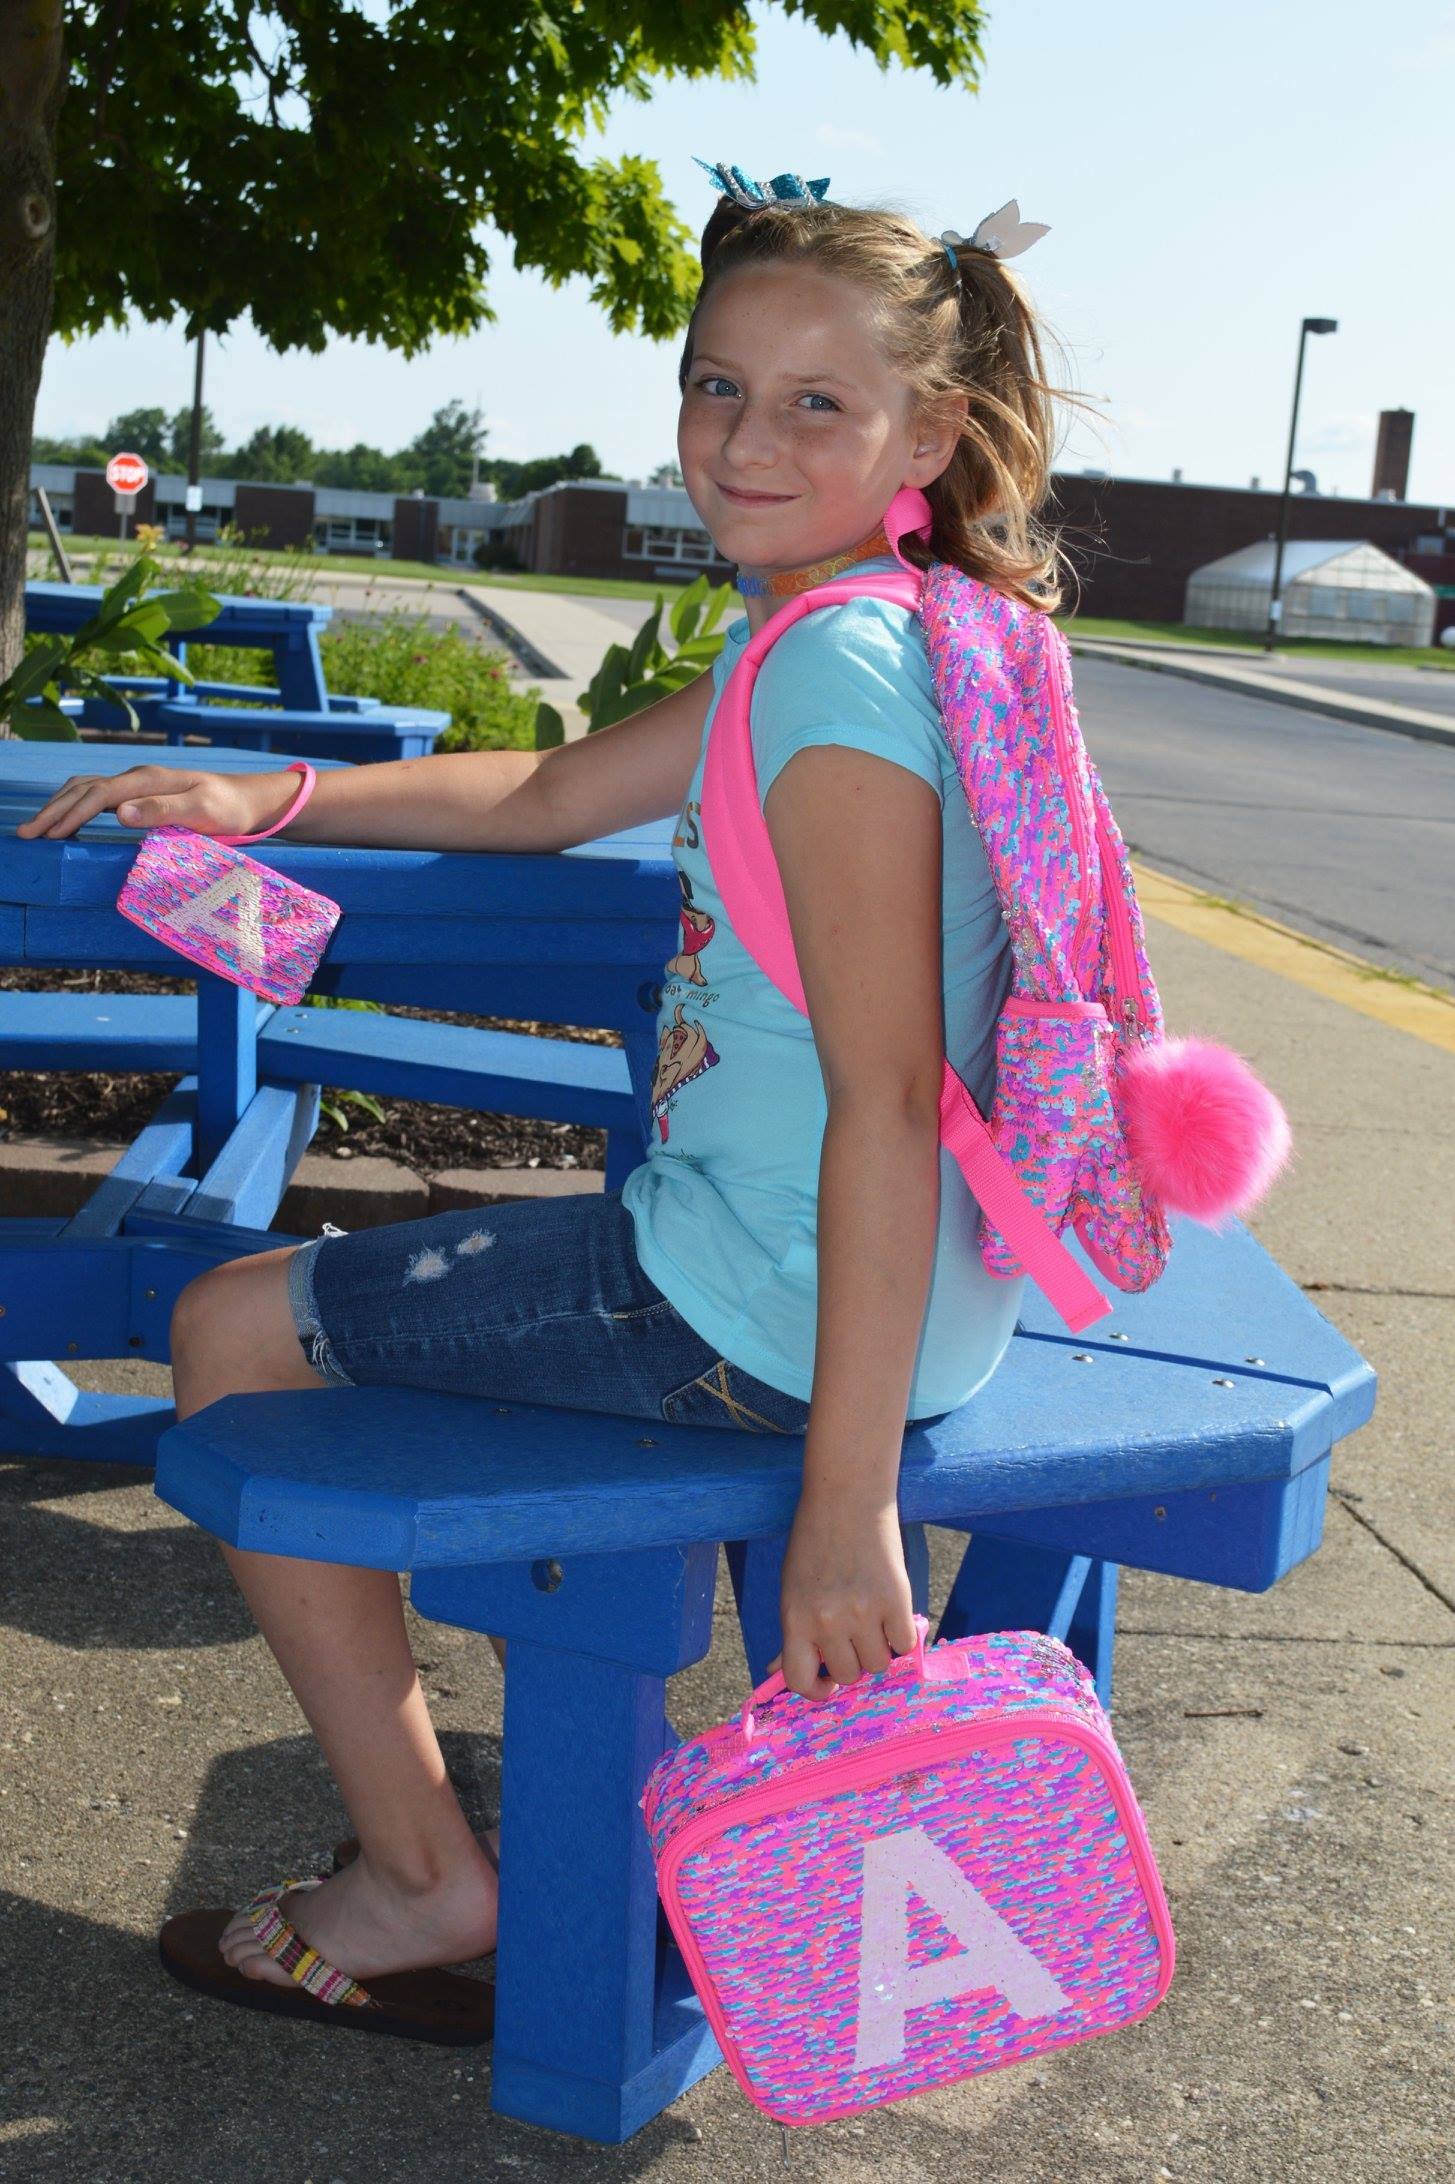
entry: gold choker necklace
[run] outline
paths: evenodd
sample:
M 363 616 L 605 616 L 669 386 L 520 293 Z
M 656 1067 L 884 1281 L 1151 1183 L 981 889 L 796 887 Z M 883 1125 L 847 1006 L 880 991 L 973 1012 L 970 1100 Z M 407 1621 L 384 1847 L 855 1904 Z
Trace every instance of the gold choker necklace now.
M 776 572 L 764 576 L 750 575 L 738 569 L 737 588 L 743 597 L 787 597 L 814 588 L 862 560 L 888 555 L 892 551 L 882 523 L 871 535 L 850 550 L 808 567 Z

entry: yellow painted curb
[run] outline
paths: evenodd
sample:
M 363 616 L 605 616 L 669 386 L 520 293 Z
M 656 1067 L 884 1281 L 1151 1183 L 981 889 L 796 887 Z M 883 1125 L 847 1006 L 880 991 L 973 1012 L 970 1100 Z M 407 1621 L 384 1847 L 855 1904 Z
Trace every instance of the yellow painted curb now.
M 1140 903 L 1145 915 L 1444 1051 L 1455 1054 L 1455 997 L 1388 973 L 1380 967 L 1285 926 L 1253 910 L 1212 897 L 1134 860 L 1133 870 Z

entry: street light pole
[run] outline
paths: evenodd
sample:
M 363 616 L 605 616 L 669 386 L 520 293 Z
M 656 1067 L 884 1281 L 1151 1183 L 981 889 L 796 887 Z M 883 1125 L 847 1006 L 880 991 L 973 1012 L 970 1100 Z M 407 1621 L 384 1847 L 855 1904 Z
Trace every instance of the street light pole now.
M 1287 537 L 1290 499 L 1306 341 L 1309 334 L 1331 334 L 1337 332 L 1337 321 L 1325 318 L 1306 318 L 1302 320 L 1285 471 L 1280 505 L 1279 520 L 1264 647 L 1270 654 L 1274 649 L 1282 614 L 1282 569 Z
M 205 329 L 199 328 L 196 338 L 194 393 L 190 430 L 186 507 L 186 550 L 189 555 L 195 550 L 197 519 L 200 502 L 200 462 Z

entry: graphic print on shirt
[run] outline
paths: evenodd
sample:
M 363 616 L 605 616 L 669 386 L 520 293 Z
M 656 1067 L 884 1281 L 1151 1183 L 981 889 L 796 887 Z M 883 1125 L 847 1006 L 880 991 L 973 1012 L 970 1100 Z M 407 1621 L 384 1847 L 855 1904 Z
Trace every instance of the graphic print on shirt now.
M 680 916 L 682 935 L 682 950 L 667 962 L 665 969 L 667 978 L 678 978 L 695 987 L 704 987 L 709 983 L 699 958 L 714 936 L 717 924 L 710 914 L 698 908 L 694 901 L 691 883 L 686 873 L 679 866 L 677 874 L 682 897 Z
M 717 1065 L 719 1058 L 701 1022 L 686 1020 L 684 1004 L 679 1002 L 674 1009 L 672 1021 L 662 1031 L 651 1089 L 651 1112 L 664 1144 L 669 1136 L 669 1116 L 677 1094 L 687 1085 Z

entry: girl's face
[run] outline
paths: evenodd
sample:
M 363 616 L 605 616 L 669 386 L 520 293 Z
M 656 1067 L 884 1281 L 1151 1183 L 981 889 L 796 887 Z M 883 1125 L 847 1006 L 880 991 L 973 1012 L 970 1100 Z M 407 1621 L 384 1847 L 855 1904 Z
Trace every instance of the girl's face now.
M 854 284 L 808 267 L 770 264 L 742 268 L 721 278 L 699 310 L 679 422 L 679 461 L 690 498 L 723 557 L 756 573 L 801 567 L 846 551 L 874 531 L 901 485 L 926 486 L 948 466 L 956 443 L 955 421 L 915 419 L 910 390 L 888 364 L 874 335 L 869 302 Z

